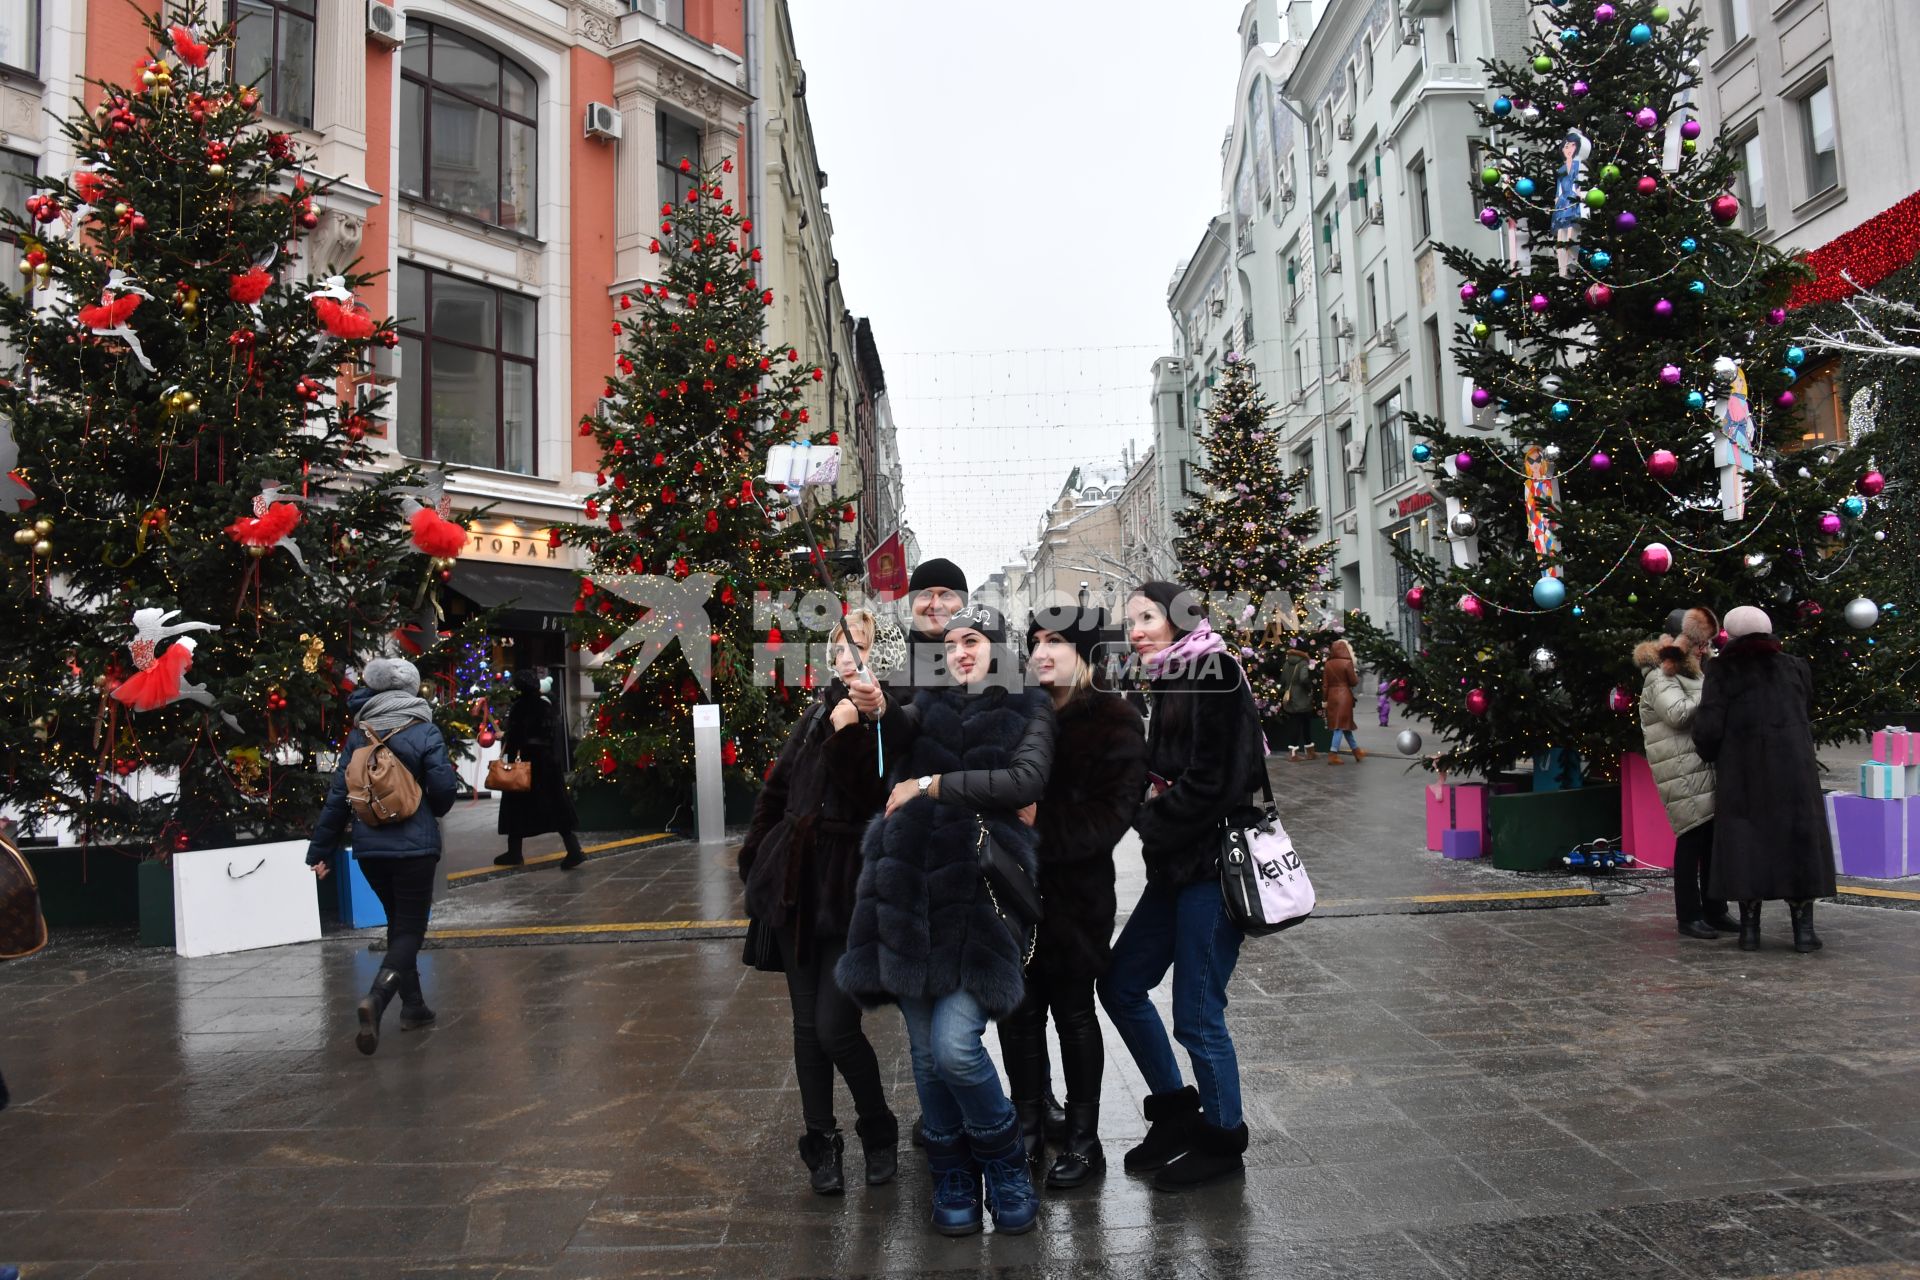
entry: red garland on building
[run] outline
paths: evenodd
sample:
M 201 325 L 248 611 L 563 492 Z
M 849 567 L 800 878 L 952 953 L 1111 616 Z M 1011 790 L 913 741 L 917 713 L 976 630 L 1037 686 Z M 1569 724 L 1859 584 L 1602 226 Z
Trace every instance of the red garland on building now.
M 1789 298 L 1789 309 L 1838 301 L 1864 289 L 1871 289 L 1892 273 L 1913 263 L 1920 254 L 1920 192 L 1916 192 L 1874 217 L 1804 256 L 1803 260 L 1817 272 L 1815 280 L 1798 285 Z

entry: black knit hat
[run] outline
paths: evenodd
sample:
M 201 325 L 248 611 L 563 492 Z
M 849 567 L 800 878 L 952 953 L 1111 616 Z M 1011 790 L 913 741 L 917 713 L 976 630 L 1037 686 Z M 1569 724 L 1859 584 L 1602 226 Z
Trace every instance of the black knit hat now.
M 968 630 L 979 632 L 995 645 L 1004 645 L 1006 638 L 1006 627 L 1004 615 L 998 609 L 982 604 L 972 604 L 959 611 L 947 622 L 943 635 L 950 636 L 957 631 Z
M 1105 610 L 1097 606 L 1080 607 L 1070 605 L 1044 609 L 1030 615 L 1026 635 L 1029 653 L 1034 648 L 1037 635 L 1043 631 L 1058 634 L 1074 646 L 1083 662 L 1092 665 L 1097 647 L 1105 637 L 1107 618 Z
M 952 561 L 942 558 L 934 558 L 920 563 L 912 573 L 909 585 L 909 595 L 931 587 L 944 587 L 952 590 L 964 597 L 968 591 L 967 579 L 963 570 Z

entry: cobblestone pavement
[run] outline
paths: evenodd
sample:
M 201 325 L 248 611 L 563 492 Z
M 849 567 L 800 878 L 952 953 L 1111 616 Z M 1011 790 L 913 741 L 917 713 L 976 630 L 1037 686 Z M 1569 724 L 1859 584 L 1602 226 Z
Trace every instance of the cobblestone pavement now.
M 1117 1172 L 1118 1153 L 1141 1133 L 1141 1081 L 1113 1036 L 1102 1134 L 1117 1166 L 1098 1187 L 1048 1197 L 1037 1233 L 946 1241 L 922 1228 L 927 1176 L 909 1157 L 898 1185 L 821 1200 L 804 1188 L 783 983 L 739 965 L 732 852 L 667 841 L 610 847 L 572 874 L 545 868 L 458 880 L 440 904 L 422 970 L 441 1025 L 387 1038 L 373 1060 L 353 1051 L 351 1006 L 379 964 L 366 935 L 338 934 L 312 945 L 188 962 L 110 937 L 64 936 L 38 958 L 0 965 L 1 1056 L 17 1105 L 0 1115 L 0 1258 L 36 1277 L 517 1277 L 966 1275 L 1128 1277 L 1893 1277 L 1920 1273 L 1920 912 L 1822 905 L 1823 953 L 1795 956 L 1775 910 L 1760 954 L 1676 938 L 1664 882 L 1589 882 L 1449 864 L 1421 850 L 1420 776 L 1378 755 L 1361 766 L 1274 765 L 1282 807 L 1327 903 L 1326 918 L 1245 947 L 1231 1006 L 1254 1138 L 1245 1179 L 1170 1199 Z M 898 1017 L 883 1010 L 867 1019 L 902 1119 L 916 1110 Z M 478 870 L 499 846 L 482 833 L 454 853 Z M 1138 854 L 1123 849 L 1123 904 L 1139 882 Z

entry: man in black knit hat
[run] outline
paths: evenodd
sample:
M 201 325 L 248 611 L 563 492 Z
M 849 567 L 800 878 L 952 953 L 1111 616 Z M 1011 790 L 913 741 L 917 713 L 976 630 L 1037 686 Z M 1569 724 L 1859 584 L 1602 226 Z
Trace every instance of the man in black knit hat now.
M 966 575 L 958 565 L 947 559 L 937 558 L 921 562 L 911 576 L 908 596 L 912 625 L 908 635 L 909 653 L 906 677 L 912 687 L 929 687 L 946 683 L 948 679 L 944 658 L 944 635 L 949 620 L 966 605 L 968 589 Z

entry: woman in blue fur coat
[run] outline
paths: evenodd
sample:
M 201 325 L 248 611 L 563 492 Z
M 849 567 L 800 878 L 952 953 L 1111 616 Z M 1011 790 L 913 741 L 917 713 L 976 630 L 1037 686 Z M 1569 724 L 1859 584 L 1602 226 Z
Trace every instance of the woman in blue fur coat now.
M 882 715 L 881 734 L 899 771 L 883 816 L 870 825 L 863 842 L 863 863 L 844 955 L 835 974 L 843 990 L 868 1005 L 897 1001 L 906 1021 L 933 1183 L 932 1225 L 945 1235 L 968 1235 L 982 1227 L 982 1175 L 997 1232 L 1020 1233 L 1034 1226 L 1038 1208 L 1015 1113 L 981 1040 L 988 1021 L 1011 1013 L 1022 1001 L 1025 935 L 998 913 L 977 864 L 981 825 L 1035 875 L 1037 833 L 1018 818 L 1018 810 L 1041 799 L 1051 766 L 1055 724 L 1046 692 L 1025 687 L 999 611 L 976 604 L 954 615 L 945 629 L 946 663 L 953 685 L 919 691 L 910 707 L 886 706 L 872 690 L 853 691 L 864 714 Z

